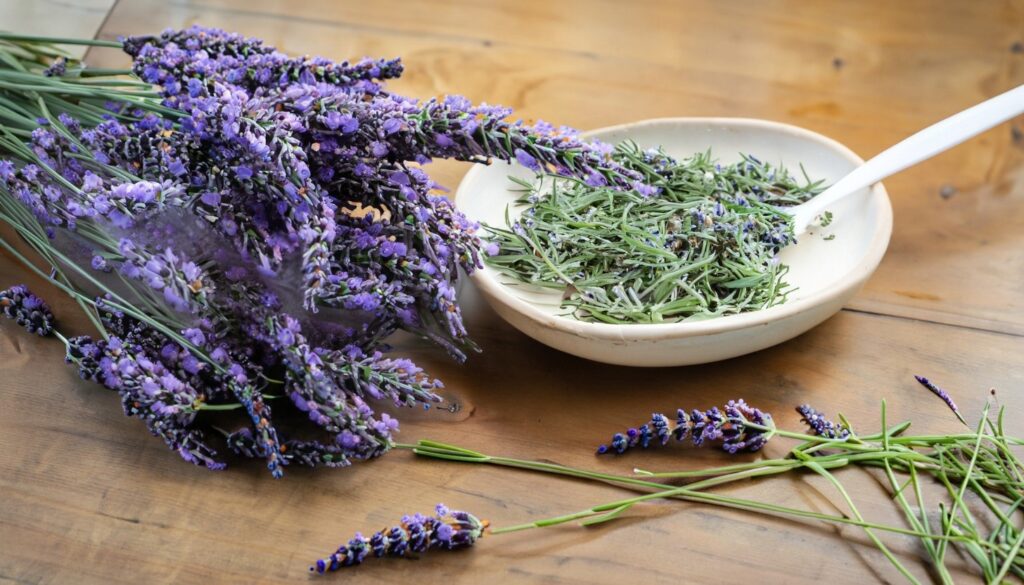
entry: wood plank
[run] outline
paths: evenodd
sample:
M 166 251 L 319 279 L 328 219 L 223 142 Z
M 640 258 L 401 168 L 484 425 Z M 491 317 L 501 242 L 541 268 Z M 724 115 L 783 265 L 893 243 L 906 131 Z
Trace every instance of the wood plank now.
M 287 52 L 321 54 L 336 58 L 401 55 L 407 64 L 407 76 L 392 85 L 397 92 L 418 97 L 460 92 L 474 100 L 511 105 L 526 119 L 545 118 L 585 129 L 661 116 L 749 116 L 793 123 L 832 136 L 867 157 L 940 118 L 1024 82 L 1024 55 L 1011 51 L 1014 42 L 1024 40 L 1024 4 L 1017 2 L 952 3 L 937 11 L 930 2 L 832 4 L 773 2 L 752 8 L 744 4 L 691 3 L 684 12 L 664 3 L 573 3 L 477 3 L 455 0 L 428 7 L 391 2 L 333 2 L 285 3 L 263 0 L 243 4 L 229 0 L 164 1 L 144 0 L 119 5 L 101 34 L 107 38 L 203 23 L 263 38 Z M 857 309 L 1024 335 L 1024 265 L 1015 237 L 1024 227 L 1024 120 L 994 129 L 960 147 L 886 181 L 897 219 L 889 253 L 875 276 L 850 306 Z M 435 173 L 453 187 L 464 172 L 463 165 L 436 165 Z M 114 51 L 95 52 L 99 64 L 110 64 L 120 58 Z

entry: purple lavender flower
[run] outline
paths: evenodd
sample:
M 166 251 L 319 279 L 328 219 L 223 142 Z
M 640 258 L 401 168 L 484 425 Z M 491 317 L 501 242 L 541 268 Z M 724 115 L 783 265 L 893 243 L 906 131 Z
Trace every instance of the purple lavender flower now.
M 774 424 L 770 415 L 748 405 L 741 399 L 727 402 L 724 410 L 726 419 L 728 424 L 724 425 L 721 432 L 723 443 L 722 448 L 732 454 L 742 451 L 754 452 L 760 450 L 770 437 L 770 431 L 752 427 L 751 423 L 760 427 L 774 428 Z
M 120 394 L 125 414 L 143 419 L 152 434 L 159 437 L 186 461 L 213 469 L 222 469 L 226 464 L 216 459 L 216 450 L 206 442 L 204 431 L 196 426 L 196 416 L 204 405 L 238 401 L 250 416 L 261 457 L 265 457 L 273 475 L 280 476 L 282 466 L 286 464 L 281 455 L 276 430 L 270 423 L 271 411 L 248 382 L 246 368 L 236 363 L 225 372 L 202 366 L 191 352 L 146 324 L 110 308 L 101 300 L 97 303 L 102 323 L 109 335 L 108 340 L 93 340 L 88 337 L 78 337 L 68 340 L 67 361 L 76 364 L 82 377 L 99 383 Z M 190 331 L 186 334 L 194 340 L 199 340 L 199 331 Z
M 478 539 L 482 538 L 488 525 L 488 521 L 482 521 L 467 512 L 451 510 L 439 503 L 433 516 L 429 517 L 419 514 L 404 516 L 399 525 L 376 532 L 368 538 L 359 533 L 326 558 L 317 560 L 309 570 L 319 574 L 361 564 L 370 553 L 375 557 L 405 557 L 409 552 L 424 553 L 431 549 L 452 550 L 471 547 Z
M 957 406 L 949 394 L 944 390 L 937 386 L 928 379 L 922 376 L 915 375 L 915 379 L 922 385 L 945 402 L 950 409 L 962 423 L 967 424 L 960 412 Z
M 140 338 L 111 336 L 108 340 L 94 341 L 87 337 L 77 337 L 69 340 L 66 360 L 79 365 L 81 377 L 98 382 L 119 393 L 125 414 L 143 420 L 152 434 L 163 439 L 168 446 L 188 462 L 216 470 L 223 469 L 226 464 L 215 459 L 216 451 L 206 443 L 203 431 L 192 426 L 198 404 L 202 402 L 201 394 L 193 384 L 193 380 L 170 367 Z
M 381 88 L 372 81 L 398 78 L 403 70 L 400 60 L 377 60 L 365 59 L 356 63 L 335 63 L 322 58 L 290 58 L 258 40 L 217 29 L 194 26 L 180 31 L 169 30 L 156 37 L 132 37 L 124 40 L 125 51 L 135 59 L 134 69 L 141 78 L 148 82 L 161 85 L 173 96 L 183 91 L 199 93 L 206 79 L 226 81 L 251 91 L 260 88 L 287 87 L 293 84 L 328 84 L 342 90 L 352 88 L 376 94 Z
M 0 291 L 0 314 L 16 321 L 18 325 L 24 327 L 28 332 L 41 336 L 46 336 L 53 332 L 54 317 L 47 304 L 41 299 L 29 291 L 25 285 L 18 285 L 8 289 Z
M 621 454 L 634 447 L 647 449 L 657 437 L 657 444 L 666 445 L 673 437 L 677 441 L 684 441 L 688 435 L 695 446 L 701 446 L 708 442 L 722 441 L 722 449 L 733 454 L 742 451 L 754 452 L 760 450 L 771 436 L 774 425 L 771 415 L 749 406 L 741 399 L 729 401 L 723 411 L 715 407 L 703 412 L 696 409 L 689 413 L 683 409 L 678 409 L 675 427 L 671 426 L 668 417 L 660 413 L 653 413 L 650 421 L 636 428 L 629 428 L 626 433 L 616 433 L 609 444 L 601 444 L 597 450 L 598 454 L 614 453 Z
M 815 435 L 830 439 L 844 439 L 850 436 L 850 430 L 844 424 L 832 421 L 823 413 L 806 404 L 796 407 L 797 412 L 801 415 L 803 421 Z

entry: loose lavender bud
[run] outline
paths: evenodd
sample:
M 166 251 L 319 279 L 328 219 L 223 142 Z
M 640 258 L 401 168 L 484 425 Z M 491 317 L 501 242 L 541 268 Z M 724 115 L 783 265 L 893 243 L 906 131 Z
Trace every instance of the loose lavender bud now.
M 44 70 L 43 74 L 48 77 L 59 77 L 64 76 L 66 72 L 67 60 L 63 57 L 57 57 L 49 67 Z
M 21 326 L 31 333 L 41 336 L 46 336 L 52 333 L 54 318 L 47 304 L 41 299 L 32 293 L 23 285 L 17 285 L 6 290 L 0 291 L 0 312 L 6 317 L 15 320 Z
M 409 552 L 422 553 L 432 549 L 452 550 L 471 547 L 484 533 L 489 524 L 466 512 L 450 510 L 441 503 L 436 508 L 436 515 L 432 517 L 416 514 L 403 517 L 400 525 L 376 532 L 368 538 L 359 533 L 326 558 L 317 560 L 309 571 L 321 574 L 360 564 L 371 554 L 375 557 L 404 557 Z
M 666 445 L 673 437 L 677 441 L 684 441 L 688 435 L 696 447 L 706 443 L 722 440 L 721 448 L 730 453 L 745 451 L 753 452 L 760 450 L 771 436 L 771 431 L 762 428 L 773 429 L 774 425 L 771 415 L 749 406 L 741 399 L 728 402 L 723 411 L 715 407 L 703 412 L 696 409 L 690 413 L 683 409 L 678 409 L 675 427 L 671 426 L 668 418 L 664 414 L 654 413 L 650 421 L 636 428 L 629 428 L 625 434 L 615 433 L 609 445 L 600 445 L 597 450 L 598 454 L 614 453 L 621 454 L 633 447 L 646 449 L 652 445 L 653 439 L 657 437 L 657 444 Z
M 960 412 L 957 406 L 949 394 L 944 390 L 940 388 L 923 376 L 915 375 L 915 379 L 923 386 L 941 399 L 945 403 L 961 422 L 967 424 Z
M 824 413 L 815 409 L 807 404 L 796 407 L 797 412 L 801 415 L 802 421 L 806 423 L 810 429 L 815 435 L 830 439 L 845 439 L 850 435 L 850 431 L 845 425 L 829 420 Z

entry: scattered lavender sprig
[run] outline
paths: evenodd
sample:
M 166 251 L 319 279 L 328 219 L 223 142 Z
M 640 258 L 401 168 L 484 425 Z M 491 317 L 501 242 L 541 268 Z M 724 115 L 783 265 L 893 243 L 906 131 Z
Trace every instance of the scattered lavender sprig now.
M 722 441 L 721 448 L 732 454 L 742 451 L 754 452 L 760 450 L 773 434 L 774 424 L 771 415 L 749 406 L 743 399 L 729 401 L 721 411 L 716 406 L 706 411 L 678 409 L 675 426 L 671 425 L 667 417 L 659 413 L 653 413 L 650 422 L 614 435 L 610 443 L 600 445 L 597 450 L 598 454 L 614 453 L 621 454 L 634 447 L 647 448 L 654 444 L 666 445 L 673 437 L 678 442 L 690 437 L 694 445 L 699 447 L 709 442 Z
M 915 379 L 922 385 L 942 400 L 962 423 L 966 425 L 966 422 L 952 398 L 946 391 L 936 385 L 927 378 L 919 375 L 914 375 Z
M 360 564 L 371 554 L 376 557 L 404 557 L 410 554 L 423 553 L 431 549 L 451 550 L 470 547 L 483 536 L 488 524 L 469 513 L 450 509 L 439 503 L 435 509 L 436 515 L 431 517 L 418 514 L 404 516 L 399 525 L 376 532 L 368 538 L 359 533 L 326 558 L 317 560 L 309 571 L 321 574 Z
M 46 336 L 53 332 L 53 315 L 47 304 L 40 298 L 35 295 L 24 285 L 17 285 L 5 290 L 0 291 L 0 314 L 7 318 L 15 320 L 19 326 L 24 327 L 28 332 L 41 336 Z

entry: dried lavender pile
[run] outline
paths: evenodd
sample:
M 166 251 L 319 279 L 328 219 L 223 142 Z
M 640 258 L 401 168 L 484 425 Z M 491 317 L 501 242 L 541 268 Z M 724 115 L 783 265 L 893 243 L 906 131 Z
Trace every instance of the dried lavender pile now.
M 388 451 L 398 422 L 375 411 L 377 401 L 407 406 L 435 404 L 441 384 L 407 359 L 388 357 L 387 337 L 401 329 L 441 345 L 459 361 L 471 347 L 454 294 L 460 268 L 470 272 L 482 262 L 475 225 L 453 208 L 421 167 L 435 157 L 475 162 L 526 157 L 608 186 L 628 187 L 641 178 L 637 172 L 606 162 L 601 151 L 578 139 L 572 131 L 508 121 L 509 109 L 474 105 L 459 96 L 420 102 L 385 91 L 382 82 L 403 73 L 398 60 L 366 60 L 354 63 L 285 55 L 253 38 L 198 27 L 116 42 L 34 38 L 0 33 L 0 217 L 40 256 L 42 269 L 1 238 L 0 245 L 73 296 L 101 332 L 100 337 L 67 339 L 67 355 L 85 377 L 120 393 L 126 413 L 139 418 L 185 460 L 215 469 L 224 467 L 202 411 L 243 410 L 249 423 L 229 433 L 224 444 L 243 456 L 264 458 L 275 477 L 289 464 L 338 467 Z M 131 71 L 91 69 L 62 55 L 55 42 L 122 48 L 133 59 Z M 271 412 L 296 408 L 309 423 L 290 429 L 279 429 Z
M 654 323 L 701 319 L 765 308 L 783 302 L 790 289 L 783 279 L 789 268 L 779 262 L 778 251 L 795 240 L 790 217 L 778 208 L 803 202 L 820 192 L 820 182 L 798 181 L 784 168 L 765 163 L 752 156 L 743 156 L 739 162 L 727 165 L 717 164 L 708 151 L 679 161 L 659 150 L 643 150 L 628 142 L 605 150 L 605 164 L 622 166 L 642 176 L 626 189 L 609 186 L 598 177 L 574 177 L 557 168 L 547 169 L 526 153 L 516 158 L 521 164 L 537 171 L 541 179 L 533 183 L 512 179 L 524 192 L 518 203 L 526 206 L 519 218 L 505 226 L 487 226 L 500 252 L 484 261 L 520 282 L 563 291 L 563 307 L 582 320 L 612 323 Z

